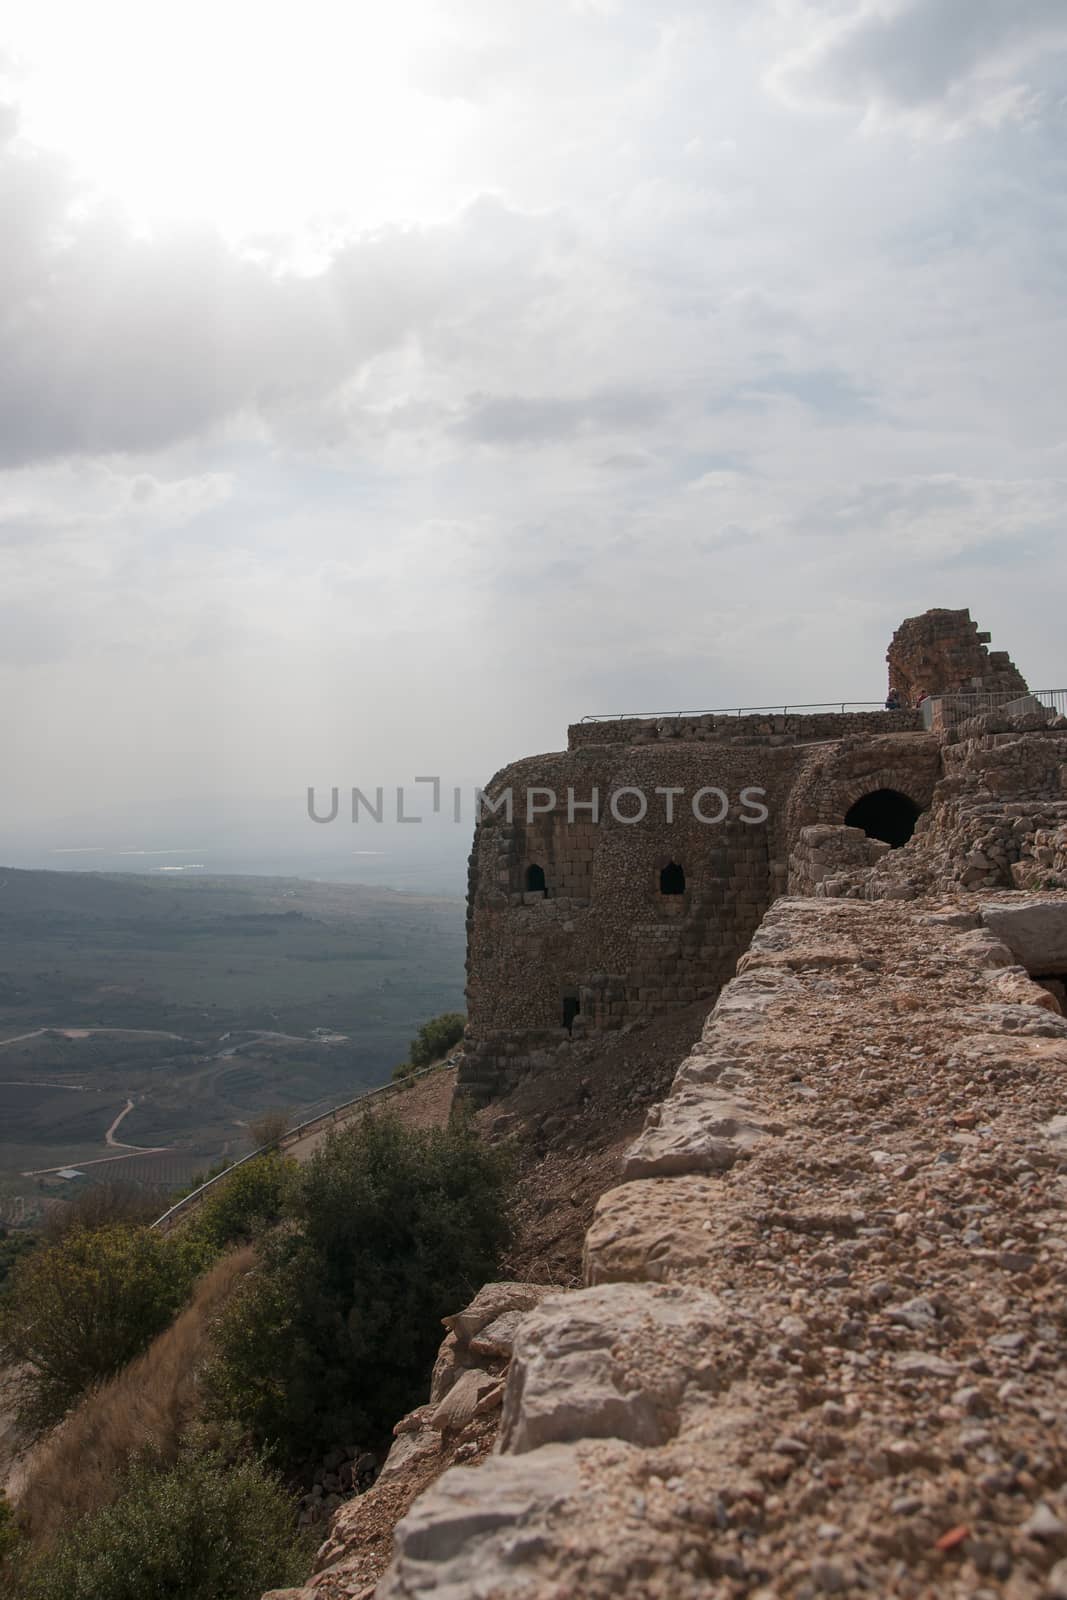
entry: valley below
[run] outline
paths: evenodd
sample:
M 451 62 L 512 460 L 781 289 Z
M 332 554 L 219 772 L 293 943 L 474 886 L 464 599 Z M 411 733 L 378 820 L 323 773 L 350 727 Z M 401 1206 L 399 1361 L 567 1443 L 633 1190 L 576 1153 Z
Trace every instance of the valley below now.
M 283 1109 L 297 1122 L 387 1080 L 421 1021 L 442 1011 L 462 1008 L 463 906 L 459 899 L 289 878 L 193 877 L 26 871 L 0 868 L 0 1225 L 29 1224 L 87 1183 L 120 1179 L 167 1194 L 250 1148 L 249 1124 L 267 1109 Z

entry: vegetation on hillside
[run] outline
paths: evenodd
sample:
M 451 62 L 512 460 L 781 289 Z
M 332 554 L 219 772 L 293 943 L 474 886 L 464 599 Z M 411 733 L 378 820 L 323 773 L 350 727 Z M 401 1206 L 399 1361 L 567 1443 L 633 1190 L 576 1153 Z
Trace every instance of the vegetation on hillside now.
M 119 1499 L 80 1520 L 47 1549 L 32 1558 L 15 1581 L 17 1600 L 146 1600 L 149 1596 L 179 1600 L 258 1600 L 263 1591 L 297 1582 L 306 1572 L 311 1550 L 295 1534 L 293 1506 L 280 1483 L 254 1458 L 232 1461 L 218 1455 L 187 1452 L 171 1468 L 160 1471 L 145 1463 L 131 1469 Z
M 28 1425 L 39 1428 L 57 1421 L 83 1392 L 120 1369 L 172 1320 L 187 1298 L 195 1278 L 206 1262 L 207 1253 L 201 1240 L 189 1234 L 166 1237 L 141 1227 L 112 1223 L 96 1229 L 76 1228 L 54 1242 L 45 1242 L 15 1263 L 0 1310 L 0 1358 L 24 1370 L 21 1380 L 21 1416 Z
M 156 1189 L 157 1201 L 223 1156 L 233 1161 L 236 1132 L 270 1105 L 310 1108 L 335 1104 L 382 1082 L 408 1046 L 413 1020 L 461 1003 L 463 940 L 463 902 L 350 885 L 270 879 L 5 871 L 0 908 L 0 945 L 6 954 L 0 982 L 0 1178 L 30 1217 L 40 1212 L 42 1199 L 67 1201 L 83 1180 L 68 1184 L 50 1173 L 116 1154 L 104 1135 L 132 1100 L 114 1137 L 132 1146 L 158 1148 L 158 1154 L 131 1155 L 119 1170 Z
M 18 1509 L 16 1539 L 4 1576 L 17 1600 L 143 1600 L 257 1600 L 263 1590 L 300 1580 L 309 1560 L 296 1537 L 293 1507 L 265 1463 L 300 1473 L 336 1444 L 383 1442 L 397 1417 L 423 1398 L 444 1315 L 462 1305 L 495 1271 L 509 1233 L 508 1176 L 499 1154 L 479 1141 L 469 1124 L 411 1131 L 390 1116 L 365 1116 L 331 1135 L 304 1169 L 275 1152 L 250 1160 L 225 1180 L 195 1217 L 169 1235 L 103 1214 L 84 1217 L 16 1262 L 0 1306 L 0 1355 L 26 1366 L 27 1411 L 37 1424 L 67 1417 L 33 1457 Z
M 222 1310 L 254 1263 L 254 1249 L 246 1246 L 224 1254 L 197 1282 L 188 1304 L 140 1356 L 84 1397 L 59 1427 L 40 1441 L 25 1463 L 18 1499 L 18 1523 L 34 1549 L 48 1543 L 76 1520 L 111 1503 L 122 1491 L 123 1475 L 131 1461 L 148 1457 L 160 1468 L 172 1465 L 198 1424 L 200 1411 L 199 1374 L 210 1352 L 212 1331 Z
M 215 1186 L 195 1214 L 186 1232 L 201 1239 L 213 1253 L 228 1246 L 251 1241 L 281 1219 L 298 1182 L 298 1168 L 295 1162 L 275 1152 L 269 1152 L 235 1168 L 229 1177 Z
M 363 1118 L 332 1136 L 302 1172 L 291 1205 L 292 1224 L 263 1241 L 261 1267 L 220 1320 L 217 1359 L 208 1377 L 216 1414 L 236 1420 L 255 1443 L 280 1463 L 296 1466 L 331 1446 L 383 1437 L 398 1417 L 420 1399 L 441 1334 L 440 1317 L 468 1300 L 493 1273 L 509 1231 L 505 1171 L 500 1157 L 462 1124 L 443 1129 L 407 1130 L 389 1116 Z
M 466 1023 L 465 1014 L 457 1012 L 441 1013 L 421 1026 L 411 1043 L 407 1060 L 394 1069 L 393 1078 L 402 1078 L 442 1058 L 462 1039 Z

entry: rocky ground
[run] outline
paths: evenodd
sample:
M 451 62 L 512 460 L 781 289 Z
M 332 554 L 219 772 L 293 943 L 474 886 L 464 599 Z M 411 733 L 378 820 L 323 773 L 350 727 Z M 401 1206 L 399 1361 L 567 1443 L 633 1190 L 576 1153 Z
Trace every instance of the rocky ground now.
M 524 1079 L 510 1095 L 479 1112 L 478 1123 L 489 1140 L 501 1140 L 513 1151 L 517 1171 L 516 1236 L 502 1266 L 510 1278 L 575 1286 L 581 1284 L 583 1240 L 599 1197 L 617 1181 L 623 1153 L 640 1131 L 649 1108 L 667 1094 L 679 1061 L 704 1022 L 708 1005 L 704 1002 L 631 1024 L 621 1032 L 578 1041 L 560 1051 L 555 1064 Z
M 815 1597 L 825 1594 L 1024 1600 L 1067 1596 L 1067 1442 L 1064 1435 L 1067 1234 L 1067 1024 L 1052 993 L 1031 983 L 1005 941 L 1007 924 L 983 927 L 978 900 L 964 895 L 954 902 L 778 901 L 678 1074 L 673 1092 L 626 1154 L 622 1183 L 602 1197 L 586 1244 L 587 1289 L 548 1297 L 517 1326 L 497 1455 L 447 1472 L 399 1524 L 396 1561 L 376 1592 L 384 1600 L 432 1592 L 438 1600 L 499 1596 L 593 1600 L 621 1593 L 657 1597 Z M 985 897 L 1013 909 L 1023 896 Z M 1051 896 L 1062 923 L 1067 896 Z

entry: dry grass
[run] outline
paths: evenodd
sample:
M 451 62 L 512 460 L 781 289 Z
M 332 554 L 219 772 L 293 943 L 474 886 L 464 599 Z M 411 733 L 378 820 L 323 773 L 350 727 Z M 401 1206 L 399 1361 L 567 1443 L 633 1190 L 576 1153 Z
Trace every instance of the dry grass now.
M 189 1304 L 147 1350 L 108 1382 L 87 1395 L 68 1417 L 37 1446 L 26 1462 L 15 1500 L 19 1523 L 37 1548 L 49 1543 L 63 1527 L 113 1500 L 121 1489 L 120 1476 L 132 1457 L 146 1451 L 165 1463 L 174 1460 L 181 1437 L 196 1418 L 198 1406 L 197 1374 L 206 1353 L 212 1326 L 255 1257 L 248 1246 L 224 1256 L 199 1280 Z

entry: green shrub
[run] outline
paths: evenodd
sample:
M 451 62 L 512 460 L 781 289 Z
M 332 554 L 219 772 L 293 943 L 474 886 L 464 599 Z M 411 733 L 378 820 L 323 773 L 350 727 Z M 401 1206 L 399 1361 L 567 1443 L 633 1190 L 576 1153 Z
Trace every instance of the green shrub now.
M 184 1302 L 208 1254 L 201 1240 L 176 1234 L 169 1237 L 144 1229 L 114 1225 L 93 1230 L 75 1229 L 54 1242 L 43 1244 L 15 1264 L 0 1309 L 0 1355 L 13 1365 L 23 1366 L 21 1416 L 30 1426 L 43 1427 L 59 1419 L 79 1395 L 100 1380 L 118 1371 L 169 1323 Z
M 294 1466 L 335 1445 L 381 1438 L 401 1414 L 421 1399 L 441 1334 L 440 1318 L 463 1304 L 493 1273 L 509 1228 L 505 1198 L 506 1173 L 499 1153 L 482 1146 L 469 1128 L 407 1130 L 389 1116 L 363 1118 L 331 1136 L 303 1171 L 294 1206 L 294 1227 L 278 1230 L 262 1243 L 260 1268 L 223 1315 L 217 1334 L 217 1354 L 206 1378 L 215 1414 L 237 1420 L 253 1440 L 281 1463 Z
M 27 1564 L 16 1591 L 18 1600 L 257 1600 L 265 1590 L 299 1582 L 310 1566 L 311 1553 L 295 1535 L 293 1506 L 279 1483 L 255 1460 L 226 1461 L 218 1456 L 189 1454 L 167 1471 L 154 1471 L 143 1465 L 132 1470 L 120 1499 L 74 1524 L 53 1547 Z
M 292 1113 L 284 1108 L 268 1108 L 252 1119 L 247 1126 L 253 1150 L 276 1147 L 292 1125 Z
M 0 1227 L 0 1296 L 5 1292 L 9 1284 L 10 1277 L 17 1262 L 35 1249 L 39 1242 L 39 1235 L 25 1230 L 10 1230 Z
M 18 1529 L 12 1511 L 4 1493 L 0 1489 L 0 1577 L 8 1570 L 6 1564 L 10 1561 L 20 1541 Z
M 297 1165 L 274 1151 L 245 1162 L 218 1183 L 193 1216 L 189 1233 L 200 1238 L 215 1252 L 232 1244 L 249 1242 L 280 1219 L 293 1186 Z
M 432 1019 L 421 1026 L 410 1046 L 409 1059 L 411 1068 L 416 1069 L 428 1065 L 448 1053 L 463 1037 L 466 1019 L 463 1013 L 444 1013 Z

